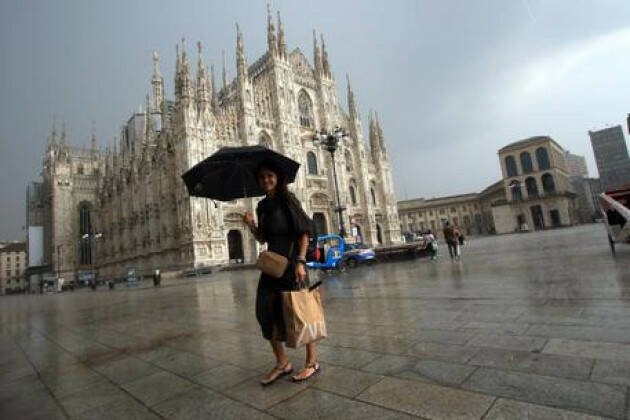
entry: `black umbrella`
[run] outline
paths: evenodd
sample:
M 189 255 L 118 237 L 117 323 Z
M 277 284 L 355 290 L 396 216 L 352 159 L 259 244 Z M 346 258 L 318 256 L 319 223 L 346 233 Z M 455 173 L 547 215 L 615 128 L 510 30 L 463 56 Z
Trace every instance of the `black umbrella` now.
M 262 146 L 248 146 L 244 147 L 223 147 L 215 153 L 193 167 L 182 175 L 184 181 L 191 196 L 204 197 L 224 201 L 229 201 L 240 198 L 261 196 L 265 194 L 258 184 L 255 171 L 262 162 L 272 162 L 274 166 L 283 172 L 289 183 L 294 181 L 300 164 L 285 156 Z

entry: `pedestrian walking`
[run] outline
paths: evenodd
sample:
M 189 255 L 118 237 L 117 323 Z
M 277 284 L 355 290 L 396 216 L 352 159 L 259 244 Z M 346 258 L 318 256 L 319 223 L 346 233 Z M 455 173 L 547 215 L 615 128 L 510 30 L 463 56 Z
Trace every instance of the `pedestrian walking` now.
M 437 256 L 438 246 L 437 241 L 431 230 L 428 230 L 424 236 L 425 242 L 426 242 L 426 246 L 429 248 L 429 252 L 431 257 L 431 261 L 435 261 L 437 260 Z
M 458 258 L 458 252 L 457 245 L 458 243 L 454 228 L 451 225 L 449 221 L 446 221 L 443 230 L 443 234 L 448 247 L 449 254 L 451 259 Z
M 306 269 L 306 255 L 309 239 L 313 232 L 313 222 L 304 212 L 297 198 L 287 190 L 287 176 L 272 160 L 261 164 L 256 171 L 259 185 L 265 191 L 265 198 L 260 201 L 256 209 L 257 225 L 251 210 L 244 215 L 243 220 L 260 243 L 267 243 L 268 250 L 287 258 L 289 262 L 286 270 L 280 278 L 276 278 L 264 272 L 260 276 L 256 299 L 256 316 L 261 328 L 263 337 L 269 340 L 276 360 L 276 366 L 260 380 L 262 385 L 269 385 L 281 377 L 293 373 L 293 367 L 287 356 L 283 343 L 287 341 L 287 332 L 284 320 L 282 292 L 301 290 L 307 287 L 309 282 Z M 295 381 L 302 381 L 308 379 L 320 371 L 320 366 L 317 360 L 315 342 L 306 343 L 306 366 L 291 378 Z
M 153 278 L 154 287 L 156 287 L 160 286 L 161 282 L 161 274 L 159 269 L 157 269 L 154 271 Z

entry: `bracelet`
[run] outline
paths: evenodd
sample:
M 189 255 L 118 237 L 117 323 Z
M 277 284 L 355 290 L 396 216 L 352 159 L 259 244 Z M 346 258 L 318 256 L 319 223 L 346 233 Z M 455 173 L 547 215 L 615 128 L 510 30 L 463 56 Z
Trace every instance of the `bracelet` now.
M 306 260 L 304 257 L 297 257 L 296 260 L 297 263 L 301 263 L 306 264 L 307 261 Z

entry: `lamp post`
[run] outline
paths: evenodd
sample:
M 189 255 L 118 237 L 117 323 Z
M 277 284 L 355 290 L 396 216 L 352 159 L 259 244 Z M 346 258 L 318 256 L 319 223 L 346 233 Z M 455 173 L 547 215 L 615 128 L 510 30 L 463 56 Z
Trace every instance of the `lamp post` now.
M 88 240 L 89 242 L 90 258 L 90 265 L 92 274 L 94 278 L 94 282 L 96 283 L 96 275 L 94 271 L 94 260 L 93 255 L 94 257 L 95 252 L 92 252 L 92 243 L 93 239 L 96 240 L 101 238 L 103 234 L 101 233 L 95 233 L 91 234 L 86 234 L 82 235 L 82 239 L 84 240 Z
M 332 162 L 333 173 L 337 205 L 335 209 L 338 215 L 340 236 L 345 237 L 346 235 L 345 226 L 343 218 L 343 211 L 346 209 L 341 205 L 339 189 L 336 170 L 335 153 L 339 147 L 341 142 L 349 136 L 341 127 L 337 126 L 333 130 L 328 132 L 324 130 L 316 131 L 313 137 L 314 144 L 321 146 L 330 153 Z

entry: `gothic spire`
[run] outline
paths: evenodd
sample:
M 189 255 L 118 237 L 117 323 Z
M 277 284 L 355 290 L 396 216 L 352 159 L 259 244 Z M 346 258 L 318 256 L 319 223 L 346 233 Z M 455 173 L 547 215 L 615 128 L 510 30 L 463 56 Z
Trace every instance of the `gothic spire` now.
M 145 133 L 144 142 L 145 146 L 153 143 L 154 135 L 150 105 L 150 99 L 149 95 L 146 95 L 146 99 L 145 122 L 145 126 L 144 135 Z
M 243 37 L 237 22 L 236 26 L 237 36 L 237 73 L 239 84 L 243 82 L 247 76 L 247 63 L 244 51 Z
M 210 78 L 211 83 L 210 86 L 211 102 L 211 106 L 213 111 L 216 111 L 217 104 L 216 103 L 216 90 L 215 71 L 214 66 L 215 65 L 211 64 L 210 69 L 210 74 L 211 80 Z
M 278 27 L 278 38 L 277 42 L 279 55 L 282 58 L 286 60 L 287 58 L 287 46 L 285 38 L 285 35 L 279 11 L 277 11 Z
M 182 38 L 182 57 L 181 61 L 182 85 L 182 98 L 191 98 L 193 91 L 193 85 L 192 78 L 188 61 L 185 42 L 185 38 Z
M 268 50 L 272 57 L 276 57 L 278 52 L 276 41 L 275 28 L 273 22 L 271 13 L 269 3 L 267 3 L 267 18 L 268 22 L 267 23 L 268 28 L 267 34 L 268 46 Z
M 375 153 L 379 150 L 380 144 L 378 136 L 378 130 L 375 121 L 374 114 L 372 109 L 370 109 L 369 116 L 369 140 L 371 152 Z
M 376 130 L 378 135 L 379 143 L 379 147 L 384 151 L 386 150 L 385 145 L 383 131 L 381 127 L 379 118 L 378 113 L 378 112 L 375 113 L 376 121 Z
M 321 51 L 319 46 L 318 43 L 315 29 L 313 29 L 313 57 L 314 65 L 316 73 L 320 74 L 321 72 L 322 66 Z
M 358 115 L 357 108 L 355 100 L 354 93 L 351 86 L 349 77 L 348 73 L 346 73 L 347 85 L 347 100 L 350 118 L 354 119 L 358 118 Z
M 208 105 L 210 101 L 210 83 L 208 79 L 207 70 L 204 63 L 202 52 L 202 46 L 201 42 L 197 42 L 198 52 L 198 59 L 197 82 L 197 99 L 200 109 Z
M 179 50 L 179 46 L 177 43 L 175 47 L 176 49 L 176 58 L 175 81 L 175 95 L 178 99 L 181 95 L 181 91 L 182 89 L 181 82 L 181 59 Z
M 224 90 L 227 86 L 227 71 L 226 67 L 225 50 L 222 50 L 222 87 Z
M 154 63 L 152 80 L 153 92 L 154 99 L 153 110 L 157 111 L 161 109 L 162 103 L 164 99 L 164 85 L 163 78 L 159 70 L 158 61 L 159 63 L 159 55 L 158 51 L 153 51 L 153 61 Z
M 321 40 L 322 62 L 322 66 L 323 74 L 330 78 L 331 74 L 330 67 L 328 59 L 328 54 L 325 45 L 323 34 L 320 33 Z
M 49 137 L 49 148 L 51 149 L 55 149 L 57 145 L 56 142 L 56 135 L 57 137 L 56 128 L 56 119 L 53 117 L 52 131 Z
M 68 151 L 67 137 L 65 121 L 62 121 L 61 144 L 60 142 L 61 152 L 63 153 L 67 153 Z
M 97 150 L 97 144 L 96 131 L 95 124 L 96 123 L 92 122 L 91 142 L 91 148 L 92 152 L 96 152 Z

